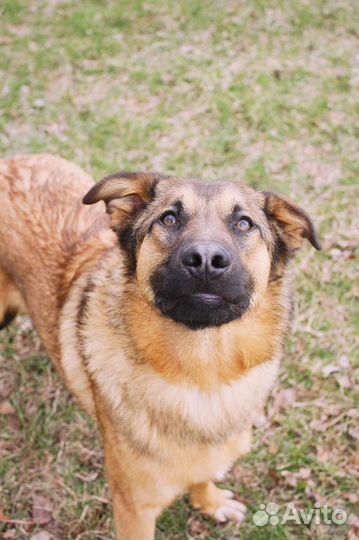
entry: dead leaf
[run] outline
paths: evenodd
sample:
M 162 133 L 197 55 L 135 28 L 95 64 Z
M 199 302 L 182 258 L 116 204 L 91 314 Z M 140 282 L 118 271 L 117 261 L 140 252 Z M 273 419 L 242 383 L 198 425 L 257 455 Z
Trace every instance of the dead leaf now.
M 0 507 L 0 522 L 5 522 L 9 521 L 10 518 L 5 515 L 3 511 L 3 509 L 4 508 Z
M 241 466 L 237 464 L 238 465 L 235 465 L 232 471 L 233 475 L 237 482 L 242 481 L 243 471 L 242 467 Z
M 81 452 L 79 458 L 80 463 L 84 465 L 90 465 L 97 468 L 101 467 L 100 463 L 99 462 L 101 458 L 100 459 L 99 453 L 82 447 Z
M 277 453 L 279 449 L 277 445 L 274 441 L 271 441 L 269 445 L 269 446 L 268 450 L 270 454 L 277 454 Z
M 15 409 L 7 399 L 0 404 L 0 414 L 3 415 L 12 415 L 16 413 L 16 411 Z
M 274 398 L 273 407 L 273 415 L 274 415 L 285 409 L 289 406 L 293 404 L 296 400 L 297 392 L 295 388 L 287 388 L 277 392 Z
M 5 374 L 0 380 L 0 397 L 5 399 L 9 397 L 15 385 L 15 375 L 13 374 Z
M 337 372 L 340 371 L 340 367 L 334 364 L 331 364 L 324 366 L 322 370 L 322 375 L 323 373 L 324 377 L 328 377 L 332 374 Z
M 329 461 L 330 459 L 330 452 L 322 447 L 318 445 L 317 450 L 317 457 L 320 462 L 325 463 Z
M 307 468 L 300 468 L 298 473 L 298 477 L 301 479 L 306 480 L 310 478 L 311 474 L 311 469 Z
M 349 375 L 345 374 L 341 375 L 336 376 L 336 380 L 339 386 L 340 386 L 343 388 L 351 388 L 351 381 Z
M 348 430 L 349 435 L 354 439 L 357 440 L 359 440 L 359 429 L 357 428 L 352 428 Z
M 349 531 L 348 534 L 348 540 L 357 540 L 359 535 L 359 517 L 353 514 L 350 514 L 348 518 Z
M 296 487 L 298 482 L 295 474 L 289 471 L 285 470 L 284 470 L 282 471 L 281 472 L 282 476 L 284 476 L 286 484 L 292 487 Z
M 33 495 L 32 499 L 33 499 L 32 513 L 33 521 L 38 525 L 44 525 L 48 523 L 52 520 L 52 514 L 50 501 L 46 498 L 42 496 Z
M 190 518 L 188 525 L 188 529 L 190 533 L 191 536 L 197 538 L 201 538 L 207 535 L 209 531 L 207 525 L 199 518 L 195 517 L 191 519 Z
M 95 472 L 85 475 L 86 474 L 75 473 L 75 477 L 85 483 L 90 483 L 97 479 L 99 472 L 97 471 L 93 471 Z
M 275 485 L 279 484 L 280 478 L 280 476 L 277 470 L 270 468 L 268 470 L 268 475 L 272 480 L 274 485 Z
M 355 493 L 348 493 L 343 495 L 345 499 L 347 499 L 350 503 L 354 504 L 358 502 L 359 498 L 359 496 Z
M 350 362 L 348 356 L 344 355 L 342 355 L 339 360 L 339 362 L 340 366 L 344 369 L 346 369 L 350 367 Z

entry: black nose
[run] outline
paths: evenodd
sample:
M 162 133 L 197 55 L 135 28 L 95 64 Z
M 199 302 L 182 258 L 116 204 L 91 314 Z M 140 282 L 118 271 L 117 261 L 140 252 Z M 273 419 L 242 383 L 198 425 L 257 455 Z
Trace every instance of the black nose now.
M 209 280 L 213 280 L 219 277 L 230 267 L 231 261 L 230 253 L 217 243 L 208 242 L 204 242 L 188 246 L 182 254 L 182 263 L 193 276 L 206 281 Z

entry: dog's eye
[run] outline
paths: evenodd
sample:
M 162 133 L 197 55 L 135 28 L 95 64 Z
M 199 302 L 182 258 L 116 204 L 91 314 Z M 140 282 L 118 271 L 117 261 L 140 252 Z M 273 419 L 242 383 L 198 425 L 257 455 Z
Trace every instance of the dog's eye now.
M 237 225 L 238 230 L 242 232 L 246 232 L 248 231 L 252 228 L 253 224 L 253 223 L 250 218 L 243 216 L 242 216 L 238 222 Z
M 165 214 L 161 219 L 162 223 L 168 227 L 171 227 L 177 224 L 178 222 L 177 218 L 174 213 L 168 212 L 170 213 Z

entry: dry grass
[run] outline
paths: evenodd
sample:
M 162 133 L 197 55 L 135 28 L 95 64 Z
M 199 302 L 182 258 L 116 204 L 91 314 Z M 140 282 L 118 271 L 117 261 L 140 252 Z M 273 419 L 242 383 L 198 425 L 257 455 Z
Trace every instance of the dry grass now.
M 44 151 L 64 155 L 98 177 L 118 169 L 152 169 L 208 177 L 241 178 L 255 186 L 287 194 L 306 208 L 319 227 L 324 249 L 319 255 L 307 247 L 291 266 L 297 291 L 294 326 L 282 367 L 280 381 L 256 430 L 252 455 L 238 463 L 225 481 L 249 507 L 249 516 L 240 530 L 232 526 L 218 527 L 191 509 L 184 498 L 165 512 L 158 525 L 158 539 L 193 538 L 301 539 L 358 538 L 358 414 L 355 403 L 358 387 L 355 365 L 358 353 L 355 260 L 357 224 L 356 140 L 353 119 L 356 111 L 354 93 L 358 80 L 353 70 L 357 6 L 351 0 L 227 1 L 221 5 L 211 0 L 106 1 L 4 0 L 1 7 L 0 74 L 3 84 L 0 106 L 0 147 L 3 155 Z M 49 363 L 26 318 L 0 334 L 0 412 L 0 432 L 0 533 L 4 539 L 37 537 L 38 532 L 60 538 L 92 539 L 109 538 L 112 529 L 109 493 L 103 475 L 102 455 L 96 429 L 68 394 Z M 349 525 L 287 525 L 255 527 L 250 515 L 270 500 L 278 504 L 282 513 L 290 500 L 306 511 L 317 504 L 344 508 L 351 515 Z

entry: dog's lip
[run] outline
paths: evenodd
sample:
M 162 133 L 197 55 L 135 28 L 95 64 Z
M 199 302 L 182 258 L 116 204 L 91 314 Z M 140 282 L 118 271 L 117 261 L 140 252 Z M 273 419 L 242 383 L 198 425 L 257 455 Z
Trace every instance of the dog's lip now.
M 189 298 L 196 300 L 194 301 L 198 300 L 208 304 L 214 304 L 221 303 L 225 300 L 222 296 L 214 294 L 206 293 L 194 293 L 196 294 L 189 295 Z
M 208 299 L 221 298 L 221 296 L 215 294 L 205 293 L 196 293 L 189 296 L 197 298 Z
M 222 304 L 231 304 L 225 298 L 219 295 L 208 293 L 199 292 L 191 294 L 168 298 L 158 298 L 156 302 L 157 306 L 164 312 L 168 312 L 172 310 L 176 307 L 183 301 L 192 303 L 198 306 L 202 305 L 203 307 L 214 308 L 219 307 L 224 305 Z

